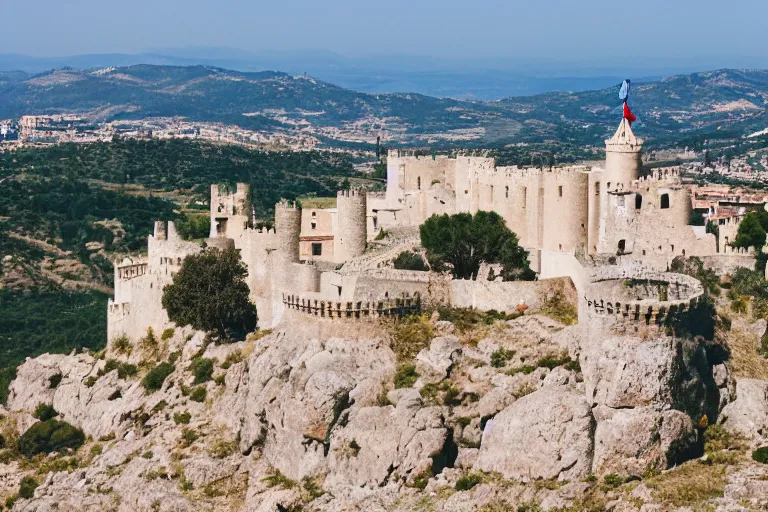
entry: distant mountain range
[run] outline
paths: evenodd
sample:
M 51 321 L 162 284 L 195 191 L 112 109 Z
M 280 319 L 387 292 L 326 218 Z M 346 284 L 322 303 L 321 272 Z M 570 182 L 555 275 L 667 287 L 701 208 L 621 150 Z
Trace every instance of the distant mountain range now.
M 380 132 L 391 135 L 395 143 L 412 144 L 491 146 L 517 142 L 542 142 L 550 139 L 577 144 L 597 144 L 615 128 L 621 113 L 616 87 L 573 93 L 560 92 L 490 101 L 471 101 L 440 98 L 410 93 L 371 94 L 350 90 L 303 75 L 294 76 L 278 72 L 241 72 L 206 66 L 138 65 L 85 70 L 62 69 L 36 74 L 24 72 L 0 72 L 0 119 L 29 114 L 84 112 L 99 120 L 137 119 L 161 116 L 182 116 L 191 120 L 224 122 L 252 129 L 297 130 L 338 130 L 340 139 L 353 139 L 358 135 Z M 638 124 L 643 135 L 664 142 L 688 134 L 724 130 L 746 133 L 768 127 L 768 70 L 719 70 L 633 84 L 632 105 L 640 120 Z
M 486 100 L 556 91 L 579 91 L 603 88 L 623 79 L 627 73 L 634 78 L 651 78 L 699 69 L 689 64 L 633 61 L 616 66 L 587 66 L 580 64 L 547 61 L 539 59 L 499 58 L 451 59 L 409 55 L 379 55 L 364 57 L 350 57 L 325 50 L 283 51 L 247 51 L 231 48 L 194 47 L 190 48 L 165 48 L 138 54 L 91 54 L 62 57 L 34 57 L 17 54 L 0 54 L 0 71 L 20 71 L 38 73 L 51 69 L 66 67 L 81 69 L 103 68 L 113 66 L 123 67 L 140 64 L 185 66 L 200 65 L 249 72 L 279 70 L 295 75 L 306 73 L 319 79 L 361 92 L 408 92 L 440 97 Z

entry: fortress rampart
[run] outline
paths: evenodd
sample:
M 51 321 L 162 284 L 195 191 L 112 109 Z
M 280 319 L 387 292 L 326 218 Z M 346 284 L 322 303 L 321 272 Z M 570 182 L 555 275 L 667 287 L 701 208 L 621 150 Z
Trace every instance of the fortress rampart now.
M 283 294 L 283 303 L 287 309 L 292 309 L 318 317 L 332 319 L 377 319 L 383 317 L 400 317 L 420 311 L 420 301 L 416 298 L 393 299 L 369 302 L 355 301 L 342 302 L 304 298 L 297 295 Z
M 586 292 L 582 298 L 589 322 L 637 330 L 642 327 L 661 329 L 678 325 L 687 325 L 691 320 L 691 314 L 697 307 L 704 294 L 703 287 L 699 281 L 687 275 L 655 271 L 637 272 L 625 271 L 618 269 L 602 269 L 594 278 L 593 282 L 588 285 Z

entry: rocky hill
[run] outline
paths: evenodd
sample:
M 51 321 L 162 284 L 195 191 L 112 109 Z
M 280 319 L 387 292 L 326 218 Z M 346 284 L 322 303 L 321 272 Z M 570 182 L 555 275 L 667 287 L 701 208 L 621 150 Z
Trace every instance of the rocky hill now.
M 328 128 L 340 130 L 339 139 L 369 140 L 378 133 L 386 133 L 394 144 L 490 147 L 513 142 L 540 142 L 553 139 L 578 145 L 599 144 L 621 115 L 615 88 L 579 93 L 556 93 L 487 102 L 442 99 L 416 94 L 370 94 L 355 92 L 302 75 L 295 76 L 274 72 L 245 73 L 204 66 L 139 65 L 95 70 L 60 69 L 37 75 L 15 72 L 0 73 L 0 119 L 35 113 L 86 112 L 95 119 L 134 119 L 158 116 L 180 116 L 199 121 L 215 121 L 256 129 L 314 132 L 331 139 L 335 138 Z M 722 70 L 674 77 L 634 86 L 633 99 L 643 133 L 661 142 L 678 140 L 683 134 L 727 130 L 742 134 L 767 127 L 768 71 Z
M 259 333 L 243 343 L 215 345 L 202 334 L 178 331 L 148 336 L 136 345 L 113 343 L 104 354 L 45 355 L 22 364 L 1 420 L 5 449 L 0 452 L 0 491 L 18 511 L 79 510 L 157 511 L 210 510 L 265 511 L 443 510 L 448 511 L 558 510 L 562 511 L 763 510 L 768 504 L 768 466 L 748 458 L 753 448 L 766 444 L 768 382 L 736 376 L 742 366 L 723 362 L 717 347 L 703 341 L 660 336 L 607 335 L 598 341 L 587 337 L 579 326 L 565 326 L 544 316 L 530 316 L 467 328 L 458 316 L 455 324 L 433 316 L 402 325 L 330 322 L 290 316 L 276 331 Z M 45 446 L 45 428 L 59 427 L 69 423 L 87 436 L 84 446 L 55 455 L 26 457 L 32 447 Z M 753 342 L 762 325 L 733 327 Z M 58 443 L 77 438 L 77 430 L 59 435 Z

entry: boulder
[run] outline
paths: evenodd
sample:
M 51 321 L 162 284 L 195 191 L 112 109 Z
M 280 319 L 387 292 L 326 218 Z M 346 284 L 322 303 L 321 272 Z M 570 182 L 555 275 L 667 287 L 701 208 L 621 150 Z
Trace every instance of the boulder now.
M 641 477 L 649 467 L 662 470 L 679 461 L 686 460 L 696 447 L 697 441 L 697 434 L 689 417 L 684 413 L 674 410 L 660 412 L 650 407 L 613 411 L 611 417 L 598 421 L 595 436 L 594 458 L 592 468 L 593 472 L 600 476 L 613 473 L 623 476 Z
M 334 432 L 331 440 L 328 463 L 329 473 L 326 479 L 326 487 L 331 489 L 349 486 L 375 488 L 400 479 L 411 482 L 419 475 L 441 465 L 452 465 L 452 461 L 440 462 L 448 440 L 448 433 L 440 407 L 434 407 L 414 409 L 411 402 L 402 399 L 396 407 L 366 407 L 351 413 L 347 424 Z
M 765 443 L 768 439 L 768 381 L 755 379 L 737 378 L 736 383 L 736 398 L 723 408 L 718 421 L 728 430 L 744 437 L 754 445 Z
M 625 336 L 611 336 L 601 342 L 585 344 L 580 359 L 588 399 L 595 405 L 604 405 L 614 409 L 653 406 L 659 409 L 672 408 L 684 411 L 694 418 L 700 418 L 705 414 L 710 418 L 717 417 L 720 395 L 707 359 L 704 345 L 696 341 L 663 336 L 652 340 Z
M 534 479 L 574 480 L 588 475 L 592 464 L 593 441 L 595 422 L 589 405 L 582 395 L 571 388 L 550 386 L 541 389 L 519 399 L 498 414 L 486 424 L 475 469 L 498 472 L 506 478 L 528 481 Z
M 450 376 L 450 371 L 460 355 L 462 347 L 457 337 L 452 335 L 447 335 L 435 338 L 431 341 L 429 349 L 424 349 L 420 351 L 416 357 L 416 369 L 421 377 L 421 381 L 425 383 L 438 383 Z

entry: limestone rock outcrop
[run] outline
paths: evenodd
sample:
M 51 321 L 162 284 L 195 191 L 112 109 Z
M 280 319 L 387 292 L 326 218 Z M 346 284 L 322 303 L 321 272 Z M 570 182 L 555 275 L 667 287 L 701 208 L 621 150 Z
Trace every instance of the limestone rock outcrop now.
M 518 400 L 498 414 L 486 424 L 476 466 L 479 470 L 497 472 L 508 478 L 526 481 L 533 479 L 548 479 L 571 480 L 581 478 L 589 474 L 592 462 L 595 422 L 589 405 L 583 395 L 569 388 L 552 386 L 536 391 Z
M 760 445 L 768 442 L 768 381 L 755 379 L 739 378 L 736 382 L 736 399 L 725 407 L 720 416 L 719 421 L 725 428 L 742 436 L 753 445 Z

